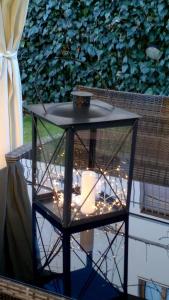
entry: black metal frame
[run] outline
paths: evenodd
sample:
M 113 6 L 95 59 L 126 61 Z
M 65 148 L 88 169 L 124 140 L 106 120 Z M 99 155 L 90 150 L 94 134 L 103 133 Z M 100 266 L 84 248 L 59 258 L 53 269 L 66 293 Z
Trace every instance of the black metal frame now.
M 65 231 L 61 232 L 60 233 L 60 239 L 62 240 L 62 244 L 64 249 L 63 252 L 63 256 L 65 256 L 63 260 L 63 276 L 64 294 L 68 296 L 71 296 L 71 282 L 70 261 L 70 240 L 71 238 L 76 242 L 79 247 L 86 255 L 88 263 L 92 267 L 92 263 L 96 269 L 100 272 L 107 282 L 112 284 L 107 277 L 103 272 L 101 269 L 101 267 L 109 252 L 110 250 L 113 256 L 114 255 L 112 247 L 117 238 L 119 234 L 123 236 L 120 232 L 123 226 L 126 225 L 125 220 L 121 220 L 121 225 L 120 225 L 118 230 L 114 233 L 114 237 L 111 241 L 106 234 L 108 243 L 108 245 L 104 252 L 97 261 L 94 261 L 91 252 L 86 252 L 86 251 L 82 246 L 73 236 L 67 229 Z M 84 284 L 84 285 L 81 291 L 80 289 L 80 293 L 85 292 L 85 288 L 87 284 L 90 285 L 96 275 L 96 274 L 93 273 L 93 269 L 91 268 L 90 267 L 91 271 L 87 280 Z M 46 259 L 45 265 L 48 266 L 48 263 L 56 256 L 54 253 L 55 244 L 48 257 L 47 257 L 46 253 L 45 255 Z M 121 284 L 121 288 L 123 288 L 125 294 L 125 288 L 127 288 L 128 287 L 123 284 L 122 285 L 122 281 L 115 258 L 114 259 L 120 280 Z M 45 252 L 42 236 L 40 233 L 40 239 L 42 243 L 44 251 Z M 44 269 L 44 265 L 40 270 L 41 273 Z M 36 216 L 37 211 L 35 211 L 35 221 L 36 219 L 37 221 Z M 38 228 L 38 232 L 40 231 L 39 226 L 37 226 Z M 50 261 L 48 260 L 50 256 Z M 35 274 L 38 275 L 38 273 Z M 119 294 L 121 294 L 120 291 Z
M 138 125 L 138 120 L 136 120 L 133 127 L 132 142 L 131 149 L 130 162 L 129 177 L 128 184 L 127 203 L 127 211 L 129 212 L 129 208 L 131 192 L 132 184 L 133 173 L 134 165 L 134 160 L 136 145 L 136 140 Z M 124 250 L 125 248 L 124 254 L 125 252 L 124 261 L 124 294 L 127 294 L 128 280 L 128 245 L 129 227 L 129 213 L 128 213 L 125 219 L 124 218 L 125 224 L 125 245 Z
M 135 118 L 127 120 L 108 122 L 104 122 L 89 124 L 79 124 L 66 129 L 65 170 L 64 197 L 63 224 L 60 221 L 58 217 L 41 204 L 36 196 L 35 186 L 36 184 L 36 166 L 37 132 L 37 119 L 39 116 L 32 112 L 32 133 L 33 137 L 32 142 L 32 193 L 33 204 L 32 206 L 33 214 L 32 218 L 33 226 L 33 246 L 34 268 L 36 278 L 37 276 L 37 268 L 36 251 L 37 247 L 36 242 L 36 212 L 38 212 L 54 226 L 59 229 L 62 234 L 63 258 L 63 272 L 64 294 L 71 297 L 71 279 L 70 242 L 71 234 L 118 222 L 124 222 L 125 226 L 125 237 L 124 260 L 124 278 L 123 289 L 125 294 L 127 294 L 128 272 L 128 245 L 129 211 L 129 204 L 133 172 L 135 148 L 136 141 L 137 127 L 138 120 Z M 89 156 L 88 167 L 92 169 L 95 164 L 95 137 L 97 133 L 97 128 L 106 128 L 120 126 L 125 126 L 129 125 L 133 127 L 131 154 L 130 157 L 130 163 L 128 183 L 127 202 L 127 207 L 115 213 L 115 212 L 100 216 L 89 217 L 83 220 L 72 222 L 70 214 L 71 210 L 71 201 L 72 183 L 73 161 L 74 139 L 75 130 L 90 130 L 90 143 L 89 150 L 90 154 Z

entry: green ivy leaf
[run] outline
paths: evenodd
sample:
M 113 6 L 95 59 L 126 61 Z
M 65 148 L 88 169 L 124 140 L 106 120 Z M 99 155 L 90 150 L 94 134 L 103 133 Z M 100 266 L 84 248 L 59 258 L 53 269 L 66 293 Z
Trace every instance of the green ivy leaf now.
M 122 69 L 122 73 L 126 73 L 126 72 L 128 69 L 128 64 L 123 64 Z
M 63 99 L 76 84 L 88 84 L 91 86 L 106 87 L 131 91 L 144 92 L 151 87 L 153 93 L 169 93 L 169 22 L 167 17 L 168 9 L 168 4 L 166 0 L 150 1 L 145 0 L 133 1 L 126 0 L 120 1 L 104 1 L 84 0 L 80 1 L 72 0 L 32 0 L 29 4 L 28 15 L 18 55 L 20 66 L 23 89 L 23 98 L 36 102 L 37 99 L 34 88 L 35 83 L 38 87 L 38 91 L 42 91 L 43 102 L 62 101 Z M 152 46 L 160 50 L 161 55 L 157 61 L 150 58 L 146 55 L 146 49 Z M 66 57 L 65 61 L 56 57 Z M 36 73 L 40 66 L 40 74 Z M 78 59 L 81 62 L 75 62 L 74 59 Z

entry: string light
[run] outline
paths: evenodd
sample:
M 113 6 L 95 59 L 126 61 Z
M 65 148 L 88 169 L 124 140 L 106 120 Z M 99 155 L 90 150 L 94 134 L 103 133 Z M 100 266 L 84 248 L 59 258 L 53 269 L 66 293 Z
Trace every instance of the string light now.
M 124 178 L 118 179 L 118 177 L 113 177 L 107 174 L 109 172 L 101 170 L 107 179 L 110 184 L 107 184 L 107 181 L 103 178 L 98 181 L 96 187 L 97 191 L 96 196 L 96 202 L 94 211 L 91 215 L 100 215 L 105 213 L 109 213 L 115 209 L 115 210 L 126 206 L 126 200 L 127 190 L 122 185 L 126 184 L 126 179 L 128 178 L 128 174 L 124 175 Z M 53 201 L 54 209 L 63 208 L 64 196 L 63 192 L 60 190 L 63 190 L 64 178 L 64 173 L 63 168 L 60 167 L 60 172 L 54 172 L 50 175 L 54 178 L 52 181 L 53 187 Z M 73 169 L 73 173 L 76 177 L 75 176 L 76 180 L 73 184 L 74 193 L 72 193 L 71 208 L 72 212 L 75 216 L 75 220 L 79 220 L 80 218 L 84 218 L 84 216 L 79 209 L 83 202 L 81 198 L 80 192 L 81 170 L 77 170 Z M 120 165 L 114 170 L 120 171 Z M 89 217 L 89 215 L 85 213 L 85 217 Z M 119 197 L 114 199 L 115 194 Z M 47 181 L 51 180 L 48 177 Z M 86 170 L 90 170 L 87 167 Z M 101 189 L 103 191 L 100 193 Z

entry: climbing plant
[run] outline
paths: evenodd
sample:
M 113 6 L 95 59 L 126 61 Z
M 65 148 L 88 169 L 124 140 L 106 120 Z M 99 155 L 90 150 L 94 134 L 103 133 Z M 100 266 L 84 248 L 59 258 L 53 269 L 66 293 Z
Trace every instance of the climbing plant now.
M 28 15 L 21 46 L 19 52 L 19 57 L 23 90 L 23 97 L 29 101 L 33 102 L 37 102 L 37 94 L 35 88 L 45 102 L 58 101 L 63 101 L 67 99 L 72 88 L 78 84 L 108 88 L 120 90 L 154 94 L 169 94 L 169 30 L 168 7 L 168 0 L 98 0 L 56 0 L 30 0 Z

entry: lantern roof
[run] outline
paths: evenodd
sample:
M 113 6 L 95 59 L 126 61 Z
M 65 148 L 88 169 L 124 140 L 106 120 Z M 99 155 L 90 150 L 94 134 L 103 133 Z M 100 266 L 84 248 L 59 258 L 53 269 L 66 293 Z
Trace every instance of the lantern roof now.
M 28 112 L 36 115 L 36 116 L 45 120 L 62 128 L 76 127 L 79 128 L 86 128 L 91 125 L 97 127 L 118 125 L 126 123 L 131 123 L 140 117 L 139 115 L 111 105 L 107 103 L 97 100 L 92 100 L 89 109 L 87 110 L 76 112 L 73 107 L 73 102 L 55 103 L 45 104 L 45 106 L 41 104 L 37 104 L 26 106 L 25 108 Z

